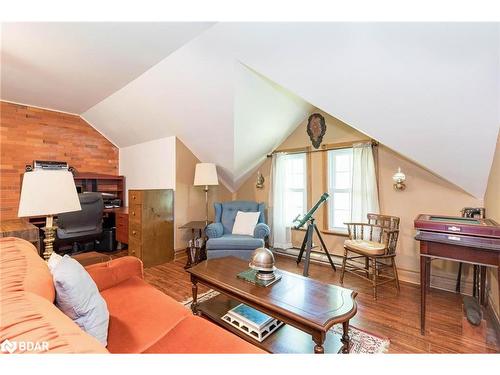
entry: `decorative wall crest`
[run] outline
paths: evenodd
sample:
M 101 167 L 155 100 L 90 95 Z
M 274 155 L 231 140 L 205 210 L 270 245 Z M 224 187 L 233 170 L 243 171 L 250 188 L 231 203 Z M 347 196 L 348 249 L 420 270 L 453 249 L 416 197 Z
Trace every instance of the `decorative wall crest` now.
M 312 143 L 313 147 L 317 149 L 320 147 L 323 137 L 326 132 L 326 125 L 324 117 L 318 113 L 314 113 L 309 116 L 308 120 L 307 129 L 307 133 L 309 136 Z

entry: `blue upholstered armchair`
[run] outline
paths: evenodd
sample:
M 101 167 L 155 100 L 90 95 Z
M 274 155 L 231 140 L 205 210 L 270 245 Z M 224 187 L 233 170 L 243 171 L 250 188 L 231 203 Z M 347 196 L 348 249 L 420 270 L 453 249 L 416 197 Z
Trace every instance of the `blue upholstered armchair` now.
M 233 255 L 244 259 L 250 259 L 251 254 L 256 248 L 263 247 L 265 239 L 270 233 L 269 227 L 265 224 L 264 211 L 264 203 L 258 203 L 250 201 L 231 201 L 233 202 L 214 203 L 215 215 L 214 223 L 207 226 L 206 233 L 208 240 L 206 246 L 208 259 Z M 253 236 L 245 235 L 232 234 L 233 225 L 238 211 L 249 212 L 260 212 L 258 222 L 255 228 Z

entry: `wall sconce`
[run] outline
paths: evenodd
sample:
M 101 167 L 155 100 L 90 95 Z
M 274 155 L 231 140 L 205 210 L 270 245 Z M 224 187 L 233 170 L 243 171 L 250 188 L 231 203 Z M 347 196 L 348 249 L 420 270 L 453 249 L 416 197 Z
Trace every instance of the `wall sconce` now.
M 394 182 L 393 186 L 396 191 L 401 191 L 405 190 L 406 186 L 404 182 L 405 182 L 406 178 L 405 174 L 402 171 L 401 173 L 401 168 L 398 167 L 398 172 L 395 173 L 392 178 Z
M 259 171 L 258 170 L 257 177 L 256 188 L 258 189 L 262 189 L 264 188 L 264 184 L 265 180 L 261 172 Z

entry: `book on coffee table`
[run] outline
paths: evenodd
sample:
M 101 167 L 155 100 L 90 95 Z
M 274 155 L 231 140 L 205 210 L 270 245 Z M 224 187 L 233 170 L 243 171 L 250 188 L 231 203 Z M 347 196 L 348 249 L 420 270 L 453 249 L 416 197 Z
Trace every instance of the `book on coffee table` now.
M 263 313 L 244 304 L 240 304 L 229 311 L 222 317 L 222 319 L 246 334 L 261 342 L 282 325 L 282 322 Z

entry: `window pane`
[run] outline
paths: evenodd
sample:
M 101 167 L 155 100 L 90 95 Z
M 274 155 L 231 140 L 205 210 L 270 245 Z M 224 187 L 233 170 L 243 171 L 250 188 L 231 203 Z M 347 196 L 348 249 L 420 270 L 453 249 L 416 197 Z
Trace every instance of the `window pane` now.
M 350 211 L 348 210 L 337 210 L 337 208 L 334 212 L 334 224 L 333 226 L 337 228 L 344 228 L 347 226 L 343 223 L 351 221 L 350 220 Z
M 285 219 L 288 224 L 291 224 L 293 220 L 299 214 L 304 214 L 304 207 L 303 203 L 304 201 L 303 197 L 304 193 L 300 191 L 299 192 L 291 191 L 287 191 L 285 201 Z
M 305 154 L 299 154 L 295 155 L 289 155 L 286 160 L 285 164 L 286 172 L 286 185 L 287 189 L 303 189 L 305 185 Z
M 334 193 L 333 198 L 334 204 L 334 208 L 337 210 L 350 210 L 350 204 L 351 206 L 350 197 L 350 193 Z
M 346 153 L 342 153 L 336 156 L 336 171 L 339 172 L 350 172 L 351 167 L 350 166 L 350 155 Z
M 352 184 L 351 177 L 351 175 L 349 171 L 345 172 L 336 172 L 335 175 L 335 184 L 334 188 L 337 189 L 350 189 Z
M 299 214 L 304 214 L 306 210 L 306 204 L 307 194 L 306 185 L 307 187 L 306 178 L 307 174 L 306 167 L 306 154 L 303 153 L 299 154 L 291 154 L 286 156 L 285 163 L 285 202 L 284 213 L 287 224 L 291 225 L 293 220 Z
M 327 168 L 329 193 L 332 195 L 331 202 L 328 206 L 329 229 L 341 228 L 345 228 L 344 222 L 349 222 L 351 217 L 351 211 L 352 175 L 352 148 L 328 151 L 328 164 Z

